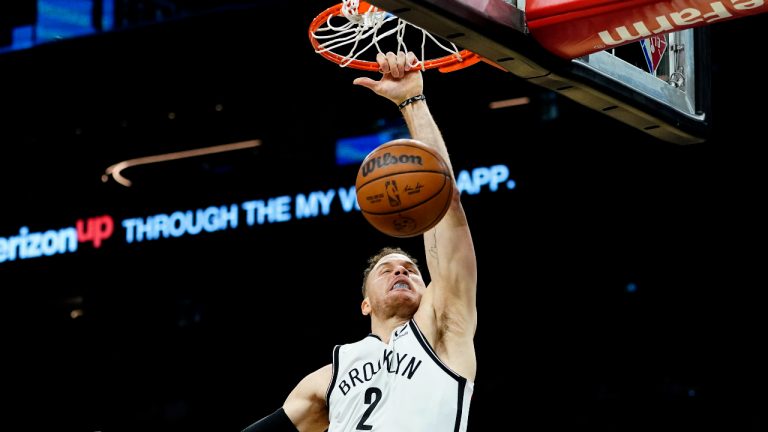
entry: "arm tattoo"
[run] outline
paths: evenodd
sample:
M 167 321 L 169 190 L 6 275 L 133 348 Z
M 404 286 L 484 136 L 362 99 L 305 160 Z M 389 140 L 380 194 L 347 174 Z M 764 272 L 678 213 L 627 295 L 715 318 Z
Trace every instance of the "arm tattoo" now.
M 438 250 L 437 245 L 437 238 L 436 231 L 438 230 L 434 230 L 431 235 L 432 238 L 428 247 L 427 253 L 437 262 L 439 262 Z

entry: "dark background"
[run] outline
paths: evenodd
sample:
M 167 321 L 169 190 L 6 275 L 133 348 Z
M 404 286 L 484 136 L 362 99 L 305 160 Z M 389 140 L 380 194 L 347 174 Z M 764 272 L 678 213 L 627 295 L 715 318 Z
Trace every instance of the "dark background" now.
M 482 63 L 452 74 L 425 73 L 425 93 L 459 171 L 505 163 L 518 187 L 462 197 L 474 235 L 479 268 L 477 351 L 479 368 L 470 419 L 471 430 L 547 430 L 582 427 L 597 431 L 676 430 L 767 431 L 763 308 L 759 298 L 764 285 L 764 171 L 760 149 L 766 91 L 758 64 L 764 15 L 712 25 L 712 135 L 705 143 L 683 146 L 663 142 Z M 0 236 L 15 236 L 22 225 L 33 231 L 74 225 L 76 219 L 107 213 L 118 219 L 353 185 L 356 167 L 335 167 L 335 139 L 374 132 L 381 121 L 398 122 L 399 114 L 392 104 L 350 83 L 363 72 L 339 68 L 313 52 L 307 37 L 308 23 L 326 6 L 316 2 L 245 2 L 153 22 L 136 14 L 111 32 L 0 55 L 0 203 Z M 389 239 L 373 230 L 358 213 L 333 212 L 333 216 L 129 245 L 118 238 L 98 251 L 84 247 L 75 254 L 3 263 L 0 267 L 3 307 L 4 420 L 32 430 L 239 430 L 278 407 L 301 377 L 329 362 L 334 344 L 354 341 L 368 333 L 368 319 L 359 314 L 359 288 L 366 259 L 384 245 L 400 245 L 421 257 L 421 241 Z M 99 180 L 106 166 L 123 159 L 250 139 L 263 140 L 260 149 L 133 171 L 131 189 Z M 489 111 L 488 102 L 519 96 L 532 98 L 527 106 Z

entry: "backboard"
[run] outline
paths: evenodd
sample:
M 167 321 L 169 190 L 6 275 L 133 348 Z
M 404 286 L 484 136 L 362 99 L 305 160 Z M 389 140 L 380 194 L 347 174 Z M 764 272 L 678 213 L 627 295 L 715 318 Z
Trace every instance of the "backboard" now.
M 706 25 L 642 39 L 636 38 L 601 51 L 593 52 L 571 59 L 556 55 L 536 41 L 528 27 L 524 0 L 370 0 L 373 4 L 460 47 L 478 54 L 518 77 L 548 89 L 662 140 L 678 144 L 691 144 L 705 141 L 709 132 L 710 107 L 709 33 Z

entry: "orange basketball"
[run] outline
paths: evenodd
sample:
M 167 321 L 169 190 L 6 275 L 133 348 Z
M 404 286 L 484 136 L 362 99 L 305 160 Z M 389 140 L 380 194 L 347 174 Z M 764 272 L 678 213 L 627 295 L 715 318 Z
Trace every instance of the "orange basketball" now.
M 359 169 L 355 185 L 358 205 L 367 221 L 381 232 L 394 237 L 412 237 L 423 233 L 436 225 L 443 217 L 449 208 L 454 190 L 454 184 L 446 162 L 436 151 L 419 141 L 408 139 L 399 139 L 382 144 L 366 156 Z

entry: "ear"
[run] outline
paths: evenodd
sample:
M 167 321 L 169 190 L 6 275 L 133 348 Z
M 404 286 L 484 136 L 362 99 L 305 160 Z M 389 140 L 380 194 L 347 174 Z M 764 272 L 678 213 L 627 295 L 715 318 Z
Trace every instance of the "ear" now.
M 361 311 L 363 315 L 370 315 L 371 311 L 371 306 L 368 297 L 367 297 L 362 301 L 361 306 Z

